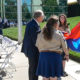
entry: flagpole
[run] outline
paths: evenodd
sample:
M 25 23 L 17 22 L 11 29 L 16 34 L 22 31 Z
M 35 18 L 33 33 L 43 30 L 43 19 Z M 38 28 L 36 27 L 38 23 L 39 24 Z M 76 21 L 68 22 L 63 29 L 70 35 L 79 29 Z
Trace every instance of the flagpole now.
M 18 43 L 20 44 L 22 41 L 22 0 L 17 0 L 17 18 L 18 22 L 17 20 L 18 24 Z

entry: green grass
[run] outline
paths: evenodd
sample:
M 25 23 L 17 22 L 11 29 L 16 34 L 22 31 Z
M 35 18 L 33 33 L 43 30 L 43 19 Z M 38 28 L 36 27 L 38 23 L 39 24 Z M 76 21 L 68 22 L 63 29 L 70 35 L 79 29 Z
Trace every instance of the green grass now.
M 3 29 L 3 35 L 8 37 L 14 40 L 18 40 L 18 28 L 16 27 L 10 27 L 12 28 Z M 24 38 L 25 29 L 25 26 L 22 26 L 22 34 Z
M 75 51 L 70 51 L 69 55 L 70 53 L 70 57 L 71 59 L 80 63 L 80 53 L 74 52 Z
M 12 39 L 17 40 L 18 38 L 18 28 L 16 27 L 10 27 L 12 28 L 3 29 L 3 32 L 5 36 L 7 36 Z M 79 21 L 80 23 L 80 16 L 75 17 L 67 18 L 68 22 L 69 24 L 70 22 L 70 27 L 69 25 L 70 29 L 71 29 L 77 25 L 78 23 Z M 72 51 L 70 51 L 70 55 L 76 58 L 76 60 L 80 59 L 80 54 L 76 52 Z M 22 34 L 24 38 L 25 27 L 24 25 L 22 28 Z M 46 22 L 40 24 L 41 28 L 41 29 L 45 26 Z
M 17 40 L 18 35 L 17 30 L 19 29 L 15 28 L 8 28 L 3 30 L 4 36 L 8 36 L 8 37 L 13 39 L 16 40 Z
M 79 58 L 80 58 L 80 53 L 74 52 L 75 51 L 70 51 L 70 54 Z
M 41 30 L 46 24 L 46 22 L 44 22 L 40 24 Z
M 80 23 L 80 16 L 76 16 L 78 17 L 72 17 L 67 19 L 68 21 L 69 24 L 70 22 L 70 29 L 71 29 L 76 26 L 79 21 Z

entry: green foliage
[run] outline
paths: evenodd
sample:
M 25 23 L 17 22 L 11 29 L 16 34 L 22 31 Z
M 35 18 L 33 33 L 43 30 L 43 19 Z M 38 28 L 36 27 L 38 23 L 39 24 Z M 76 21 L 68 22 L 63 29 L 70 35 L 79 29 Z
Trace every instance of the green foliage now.
M 6 13 L 5 14 L 7 19 L 17 19 L 17 11 L 16 0 L 5 0 L 5 5 L 6 3 L 5 7 L 5 11 Z
M 45 5 L 52 6 L 54 5 L 55 7 L 57 5 L 57 1 L 55 0 L 43 0 L 43 4 Z
M 17 20 L 17 0 L 5 0 L 5 15 L 7 19 L 13 20 Z M 22 6 L 22 18 L 23 20 L 28 19 L 30 18 L 30 14 L 28 10 L 27 3 L 23 3 Z
M 67 10 L 68 12 L 67 7 L 68 7 L 67 4 L 67 0 L 59 0 L 59 4 L 58 9 L 60 13 L 63 13 L 67 15 Z
M 27 7 L 27 3 L 23 3 L 22 8 L 22 19 L 24 20 L 32 18 L 31 17 L 31 16 Z
M 59 0 L 59 4 L 58 5 L 57 0 L 43 0 L 42 4 L 43 2 L 43 7 L 42 5 L 43 9 L 43 10 L 45 13 L 47 19 L 49 16 L 54 14 L 59 15 L 60 13 L 64 13 L 67 14 L 67 0 Z
M 43 0 L 42 4 L 43 2 L 43 10 L 45 13 L 47 19 L 50 15 L 54 14 L 53 13 L 55 8 L 54 6 L 57 6 L 57 4 L 56 0 Z

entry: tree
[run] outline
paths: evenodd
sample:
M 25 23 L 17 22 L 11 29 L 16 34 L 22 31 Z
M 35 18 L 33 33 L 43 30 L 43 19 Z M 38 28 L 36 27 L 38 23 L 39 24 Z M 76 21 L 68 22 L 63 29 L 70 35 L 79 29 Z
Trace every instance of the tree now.
M 66 9 L 68 9 L 67 6 L 67 0 L 59 0 L 60 4 L 59 2 L 59 6 L 62 6 L 58 8 L 60 9 L 59 10 L 63 13 L 67 15 L 68 10 Z
M 17 1 L 15 0 L 4 0 L 6 1 L 5 4 L 5 14 L 7 19 L 11 19 L 11 20 L 15 19 L 16 21 L 17 17 Z
M 45 12 L 46 18 L 47 18 L 54 13 L 54 11 L 57 5 L 57 1 L 55 0 L 42 0 L 43 11 Z
M 43 11 L 44 11 L 47 18 L 54 14 L 59 15 L 61 13 L 65 13 L 66 15 L 67 10 L 67 6 L 66 8 L 67 4 L 67 0 L 58 0 L 59 1 L 59 5 L 57 2 L 57 0 L 46 0 L 42 0 Z
M 5 10 L 6 14 L 5 14 L 7 19 L 14 20 L 18 21 L 17 20 L 17 0 L 5 0 L 6 2 L 5 3 L 5 7 L 6 5 Z M 30 18 L 30 14 L 28 10 L 27 3 L 23 3 L 22 6 L 22 19 L 25 19 L 23 20 L 28 19 Z
M 28 3 L 23 3 L 22 8 L 22 19 L 24 20 L 32 18 L 31 17 L 31 16 L 28 9 L 27 4 Z

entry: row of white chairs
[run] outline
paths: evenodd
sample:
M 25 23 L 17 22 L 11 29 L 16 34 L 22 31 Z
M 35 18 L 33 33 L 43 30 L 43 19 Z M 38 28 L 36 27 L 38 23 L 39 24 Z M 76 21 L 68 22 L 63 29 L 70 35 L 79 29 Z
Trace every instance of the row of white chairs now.
M 13 71 L 16 71 L 16 67 L 15 64 L 10 60 L 12 59 L 15 52 L 17 51 L 18 47 L 18 43 L 15 44 L 12 40 L 8 38 L 1 35 L 0 36 L 0 57 L 1 55 L 0 64 L 0 72 L 5 71 L 7 76 L 12 80 L 13 75 L 12 77 Z M 11 70 L 10 71 L 10 69 L 11 69 Z

